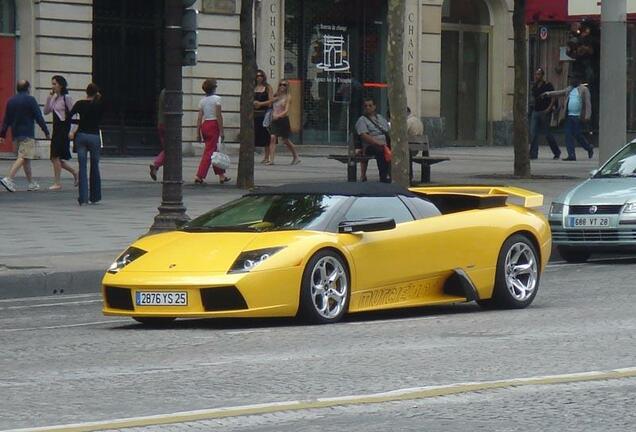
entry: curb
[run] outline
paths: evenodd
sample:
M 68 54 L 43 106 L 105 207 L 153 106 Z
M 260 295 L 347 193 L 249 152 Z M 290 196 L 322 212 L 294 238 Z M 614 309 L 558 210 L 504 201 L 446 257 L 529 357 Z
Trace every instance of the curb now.
M 57 271 L 34 273 L 17 273 L 0 274 L 0 299 L 12 299 L 19 298 L 76 294 L 99 293 L 101 288 L 101 282 L 104 273 L 104 269 L 93 269 L 91 270 L 65 271 Z

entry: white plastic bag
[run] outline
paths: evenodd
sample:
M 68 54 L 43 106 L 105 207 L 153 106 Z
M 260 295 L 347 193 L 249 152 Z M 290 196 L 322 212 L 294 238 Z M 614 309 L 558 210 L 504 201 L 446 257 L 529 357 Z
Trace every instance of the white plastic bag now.
M 230 167 L 231 163 L 230 157 L 224 152 L 224 146 L 220 137 L 217 146 L 217 151 L 213 152 L 211 157 L 211 161 L 212 165 L 222 170 L 226 170 Z

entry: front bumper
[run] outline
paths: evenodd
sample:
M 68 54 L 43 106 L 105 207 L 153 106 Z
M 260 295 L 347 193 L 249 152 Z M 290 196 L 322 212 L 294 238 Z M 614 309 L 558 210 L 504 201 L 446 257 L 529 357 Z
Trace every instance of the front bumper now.
M 152 272 L 123 272 L 116 274 L 105 274 L 102 283 L 102 293 L 104 301 L 103 314 L 111 316 L 157 317 L 217 317 L 221 318 L 242 317 L 282 317 L 295 316 L 298 309 L 302 267 L 236 274 L 207 274 Z M 136 304 L 137 292 L 147 292 L 178 291 L 187 293 L 188 305 L 140 306 Z
M 592 248 L 597 247 L 601 248 L 612 247 L 631 246 L 636 247 L 636 224 L 620 222 L 614 227 L 610 228 L 573 228 L 565 227 L 563 218 L 555 218 L 551 217 L 549 221 L 552 233 L 552 240 L 554 245 L 561 246 L 584 246 L 588 248 Z

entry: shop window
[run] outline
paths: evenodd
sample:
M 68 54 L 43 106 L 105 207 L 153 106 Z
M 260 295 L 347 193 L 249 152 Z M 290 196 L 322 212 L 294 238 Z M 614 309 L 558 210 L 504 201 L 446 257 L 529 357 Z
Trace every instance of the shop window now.
M 15 6 L 13 0 L 0 0 L 0 34 L 15 34 Z
M 490 16 L 488 7 L 483 0 L 444 0 L 442 8 L 442 21 L 446 23 L 470 24 L 477 25 L 490 25 Z
M 344 145 L 349 141 L 356 120 L 361 114 L 363 96 L 373 97 L 383 116 L 387 110 L 386 56 L 387 24 L 386 17 L 387 5 L 386 0 L 286 0 L 285 5 L 285 52 L 284 75 L 291 85 L 292 111 L 295 103 L 299 108 L 297 125 L 292 121 L 292 130 L 298 130 L 300 136 L 294 138 L 304 143 L 314 143 Z

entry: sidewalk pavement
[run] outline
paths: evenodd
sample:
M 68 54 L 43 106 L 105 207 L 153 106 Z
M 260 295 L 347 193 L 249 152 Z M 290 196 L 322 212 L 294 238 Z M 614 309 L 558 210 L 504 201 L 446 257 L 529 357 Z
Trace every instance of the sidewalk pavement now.
M 114 258 L 134 240 L 147 232 L 161 202 L 161 183 L 152 181 L 148 174 L 150 157 L 104 157 L 101 162 L 103 201 L 97 205 L 77 206 L 76 192 L 69 174 L 63 171 L 63 190 L 56 192 L 47 191 L 52 179 L 52 167 L 48 160 L 33 161 L 33 173 L 43 189 L 28 193 L 22 171 L 16 176 L 17 193 L 10 193 L 0 189 L 0 299 L 23 297 L 99 292 L 101 277 Z M 451 160 L 432 166 L 433 184 L 463 184 L 514 185 L 544 193 L 544 212 L 554 197 L 587 177 L 591 170 L 598 167 L 597 156 L 590 160 L 582 149 L 578 149 L 578 162 L 567 162 L 552 159 L 548 148 L 541 147 L 539 159 L 532 161 L 533 179 L 513 179 L 513 147 L 445 147 L 431 149 L 432 156 L 448 156 Z M 290 166 L 291 157 L 283 146 L 278 146 L 277 164 L 269 167 L 255 163 L 255 182 L 259 187 L 293 182 L 346 181 L 346 165 L 326 158 L 328 154 L 346 152 L 341 148 L 330 146 L 299 146 L 302 164 Z M 233 165 L 227 173 L 233 180 L 221 186 L 211 170 L 205 185 L 194 185 L 192 181 L 199 161 L 199 157 L 188 157 L 183 160 L 183 200 L 189 216 L 193 218 L 246 192 L 234 186 L 236 177 L 237 147 L 230 147 Z M 0 160 L 0 175 L 7 175 L 12 160 Z M 377 179 L 377 169 L 372 161 L 369 168 L 369 180 Z M 420 178 L 417 167 L 414 178 Z

